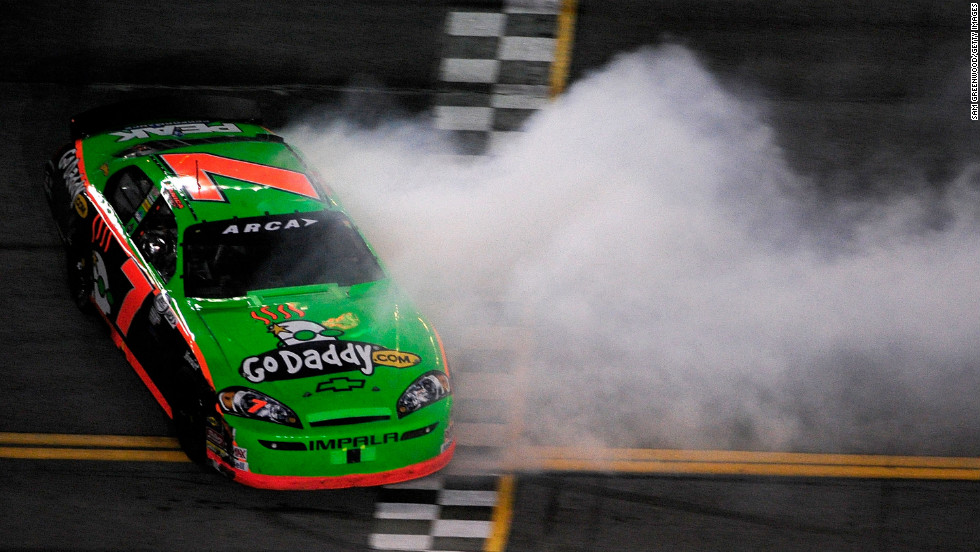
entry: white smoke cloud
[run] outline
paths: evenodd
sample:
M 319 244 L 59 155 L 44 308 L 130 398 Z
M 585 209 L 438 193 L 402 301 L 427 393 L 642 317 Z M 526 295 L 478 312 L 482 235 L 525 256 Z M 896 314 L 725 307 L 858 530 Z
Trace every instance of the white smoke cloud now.
M 391 270 L 443 327 L 499 316 L 484 306 L 488 297 L 518 306 L 512 313 L 533 326 L 533 360 L 527 385 L 526 438 L 535 443 L 659 447 L 696 447 L 953 454 L 980 454 L 980 166 L 967 167 L 945 190 L 866 201 L 817 199 L 808 180 L 791 171 L 756 105 L 724 91 L 690 52 L 676 46 L 624 54 L 603 70 L 575 84 L 567 94 L 531 119 L 524 134 L 495 156 L 463 166 L 451 160 L 426 122 L 405 120 L 366 130 L 341 121 L 295 127 L 286 133 L 334 187 Z

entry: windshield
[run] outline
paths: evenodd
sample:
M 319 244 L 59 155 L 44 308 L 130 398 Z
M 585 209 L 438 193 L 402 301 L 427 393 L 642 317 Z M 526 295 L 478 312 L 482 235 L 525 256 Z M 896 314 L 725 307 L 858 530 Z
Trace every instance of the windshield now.
M 346 286 L 377 280 L 383 277 L 379 264 L 357 231 L 342 212 L 325 211 L 205 222 L 190 227 L 184 232 L 183 257 L 185 296 L 202 298 L 225 298 L 245 295 L 247 291 L 318 284 L 335 284 Z

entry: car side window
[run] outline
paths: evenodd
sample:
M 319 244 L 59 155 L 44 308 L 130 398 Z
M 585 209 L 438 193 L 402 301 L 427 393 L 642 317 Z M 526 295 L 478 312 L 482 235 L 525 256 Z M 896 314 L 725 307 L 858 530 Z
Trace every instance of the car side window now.
M 149 209 L 133 233 L 133 240 L 142 253 L 144 258 L 156 268 L 166 283 L 174 275 L 176 267 L 177 223 L 172 211 L 161 196 Z
M 111 177 L 107 183 L 105 190 L 105 196 L 107 200 L 113 207 L 122 222 L 126 223 L 134 214 L 139 206 L 147 196 L 153 186 L 152 182 L 142 171 L 135 167 L 129 167 L 120 171 Z

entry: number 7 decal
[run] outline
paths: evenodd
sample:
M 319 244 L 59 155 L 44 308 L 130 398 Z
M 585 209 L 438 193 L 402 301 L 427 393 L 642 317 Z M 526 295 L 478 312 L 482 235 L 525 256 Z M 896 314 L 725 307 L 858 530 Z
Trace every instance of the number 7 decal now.
M 93 278 L 95 284 L 94 295 L 95 302 L 99 309 L 109 321 L 115 307 L 119 310 L 114 315 L 115 323 L 123 337 L 127 336 L 135 316 L 147 297 L 153 292 L 154 287 L 139 268 L 136 261 L 131 257 L 126 258 L 120 268 L 132 288 L 123 293 L 121 299 L 118 303 L 113 303 L 109 297 L 116 291 L 110 287 L 108 271 L 102 256 L 96 250 L 93 254 L 94 267 Z
M 192 200 L 205 201 L 227 202 L 227 198 L 214 180 L 214 176 L 221 176 L 317 199 L 319 195 L 315 187 L 304 173 L 205 153 L 175 153 L 161 155 L 162 160 L 170 167 L 177 176 L 185 179 L 193 178 L 196 182 L 183 185 L 183 190 Z

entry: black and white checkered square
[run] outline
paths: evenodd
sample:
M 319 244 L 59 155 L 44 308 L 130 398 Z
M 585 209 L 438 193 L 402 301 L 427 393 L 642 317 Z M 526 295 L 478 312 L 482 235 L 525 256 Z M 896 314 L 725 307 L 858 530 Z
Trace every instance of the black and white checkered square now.
M 444 476 L 436 475 L 419 480 L 383 487 L 376 502 L 375 525 L 369 544 L 373 549 L 388 551 L 480 551 L 484 550 L 484 541 L 491 535 L 493 510 L 497 502 L 496 478 L 491 476 Z
M 452 134 L 461 154 L 478 155 L 489 153 L 512 133 L 519 131 L 528 117 L 548 102 L 551 64 L 554 59 L 558 11 L 557 2 L 548 0 L 536 2 L 515 0 L 504 3 L 502 12 L 450 11 L 447 16 L 445 31 L 445 45 L 439 71 L 442 92 L 436 97 L 435 126 Z
M 559 0 L 506 0 L 497 12 L 452 10 L 447 14 L 444 49 L 439 69 L 440 88 L 435 107 L 435 127 L 451 134 L 460 154 L 474 156 L 490 153 L 512 134 L 520 131 L 526 119 L 549 101 L 551 66 L 555 53 Z M 496 476 L 448 475 L 444 472 L 423 479 L 383 487 L 376 502 L 375 527 L 368 544 L 372 549 L 385 551 L 482 551 L 493 531 L 493 512 L 499 498 Z M 461 435 L 457 451 L 478 451 L 482 457 L 493 456 L 497 441 L 506 433 L 505 406 L 494 405 L 495 401 L 458 396 L 456 404 L 460 431 L 467 427 L 474 435 Z M 474 389 L 493 386 L 493 375 L 475 369 L 472 374 L 463 369 Z M 477 419 L 470 419 L 474 411 L 482 415 Z M 485 347 L 479 349 L 482 356 L 489 354 Z

